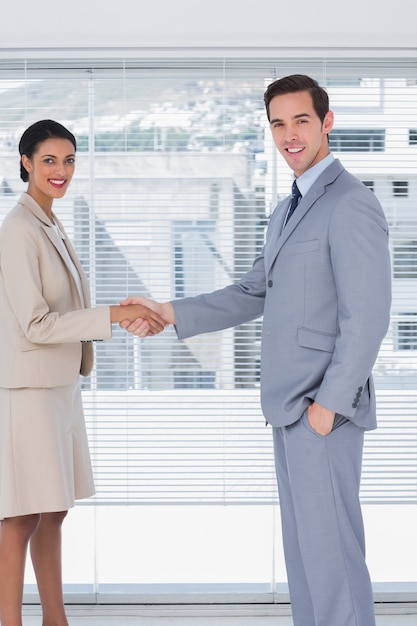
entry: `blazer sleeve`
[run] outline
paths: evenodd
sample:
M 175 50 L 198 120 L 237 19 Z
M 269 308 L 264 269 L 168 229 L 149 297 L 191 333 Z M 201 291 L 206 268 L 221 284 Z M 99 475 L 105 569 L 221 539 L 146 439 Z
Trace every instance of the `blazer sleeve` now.
M 318 403 L 325 407 L 348 417 L 354 417 L 360 396 L 365 389 L 381 345 L 389 326 L 391 301 L 391 265 L 388 244 L 388 229 L 384 215 L 379 203 L 369 190 L 363 190 L 358 186 L 355 191 L 342 197 L 331 218 L 329 226 L 330 257 L 337 294 L 337 313 L 338 329 L 333 354 L 315 398 Z
M 93 309 L 82 309 L 81 304 L 77 298 L 70 272 L 58 258 L 51 243 L 40 229 L 33 228 L 30 223 L 17 219 L 6 220 L 1 231 L 1 277 L 3 284 L 3 291 L 8 303 L 8 313 L 2 311 L 8 318 L 3 320 L 6 325 L 19 325 L 13 328 L 14 333 L 18 332 L 29 342 L 36 344 L 58 344 L 111 338 L 111 327 L 109 307 L 100 307 Z

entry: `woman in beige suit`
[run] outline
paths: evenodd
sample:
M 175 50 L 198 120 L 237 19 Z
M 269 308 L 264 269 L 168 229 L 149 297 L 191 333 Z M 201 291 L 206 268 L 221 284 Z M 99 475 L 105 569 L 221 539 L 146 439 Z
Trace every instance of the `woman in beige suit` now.
M 111 339 L 111 323 L 143 318 L 142 336 L 156 334 L 164 328 L 164 321 L 141 304 L 130 307 L 110 306 L 90 308 L 90 295 L 85 274 L 62 226 L 52 210 L 53 200 L 64 196 L 74 172 L 76 145 L 75 138 L 65 127 L 51 120 L 43 120 L 29 127 L 20 139 L 21 177 L 29 186 L 15 207 L 6 217 L 0 230 L 0 558 L 0 626 L 20 626 L 26 552 L 29 545 L 43 611 L 43 626 L 67 626 L 62 591 L 61 562 L 61 526 L 68 510 L 76 500 L 95 494 L 81 398 L 79 374 L 88 375 L 93 367 L 93 350 L 91 340 Z

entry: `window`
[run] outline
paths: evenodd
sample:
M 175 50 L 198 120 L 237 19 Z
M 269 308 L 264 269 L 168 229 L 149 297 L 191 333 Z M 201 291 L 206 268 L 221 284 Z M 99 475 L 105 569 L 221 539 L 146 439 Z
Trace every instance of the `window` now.
M 417 145 L 417 129 L 410 129 L 409 132 L 409 144 L 410 146 L 414 146 Z
M 394 278 L 398 279 L 402 278 L 413 279 L 417 278 L 417 241 L 395 241 L 393 248 L 393 272 Z
M 292 176 L 273 147 L 262 98 L 265 86 L 277 76 L 299 72 L 300 66 L 328 87 L 331 102 L 336 97 L 336 121 L 342 127 L 330 133 L 331 150 L 343 153 L 342 163 L 377 194 L 389 220 L 393 258 L 394 310 L 407 312 L 394 317 L 374 368 L 379 400 L 380 428 L 366 437 L 361 497 L 380 520 L 379 506 L 414 506 L 417 500 L 416 449 L 416 318 L 414 301 L 417 260 L 416 178 L 410 172 L 409 147 L 396 136 L 398 114 L 406 128 L 414 128 L 417 92 L 415 59 L 355 59 L 212 57 L 186 58 L 179 56 L 112 58 L 81 58 L 76 60 L 16 59 L 0 63 L 0 160 L 0 220 L 23 189 L 16 164 L 17 142 L 23 128 L 37 119 L 52 117 L 68 125 L 78 138 L 77 170 L 68 194 L 56 209 L 75 245 L 90 279 L 94 305 L 118 301 L 128 294 L 142 294 L 164 301 L 216 289 L 239 279 L 262 249 L 266 226 L 278 200 L 288 195 Z M 189 581 L 203 585 L 240 584 L 244 579 L 268 594 L 282 574 L 276 572 L 276 510 L 277 497 L 270 429 L 264 427 L 259 401 L 261 319 L 235 328 L 179 342 L 173 328 L 152 339 L 136 340 L 115 328 L 113 340 L 96 344 L 96 369 L 84 383 L 83 395 L 98 495 L 76 509 L 91 520 L 86 555 L 99 545 L 100 559 L 90 558 L 93 597 L 115 584 L 114 575 L 126 583 L 126 553 L 99 534 L 104 526 L 122 522 L 127 531 L 120 541 L 141 543 L 140 565 L 135 560 L 131 583 L 135 589 L 160 584 L 176 591 Z M 166 564 L 180 562 L 174 547 L 202 527 L 204 538 L 197 537 L 184 574 Z M 231 545 L 230 552 L 243 554 L 238 571 L 220 571 L 219 564 Z M 262 554 L 262 564 L 256 574 L 246 556 L 251 553 Z M 212 562 L 212 575 L 196 570 L 203 550 L 206 562 Z M 178 523 L 173 537 L 167 534 L 166 516 Z M 246 542 L 247 534 L 264 523 L 265 528 Z M 229 558 L 227 567 L 232 570 L 235 559 Z M 400 582 L 412 574 L 396 575 Z
M 393 181 L 392 185 L 393 195 L 396 197 L 407 197 L 408 195 L 408 181 Z
M 362 180 L 363 184 L 368 187 L 371 191 L 374 191 L 374 181 L 366 180 Z
M 179 221 L 174 224 L 174 248 L 173 252 L 175 277 L 175 297 L 180 298 L 198 295 L 199 293 L 213 291 L 216 287 L 215 277 L 217 264 L 227 267 L 227 261 L 222 256 L 216 244 L 216 237 L 215 222 L 211 220 L 198 220 L 196 221 Z M 212 210 L 210 205 L 209 212 Z
M 395 350 L 417 350 L 417 313 L 402 313 L 400 316 L 400 320 L 396 322 L 396 343 Z
M 216 289 L 239 279 L 262 249 L 266 224 L 278 198 L 289 194 L 291 175 L 276 157 L 266 119 L 262 97 L 266 83 L 270 82 L 271 60 L 244 66 L 244 77 L 239 60 L 160 63 L 152 58 L 143 61 L 99 62 L 92 73 L 87 60 L 76 70 L 56 67 L 41 73 L 37 64 L 21 64 L 26 79 L 6 89 L 10 74 L 5 74 L 1 99 L 0 150 L 3 157 L 0 205 L 3 215 L 21 188 L 14 157 L 21 129 L 30 122 L 47 115 L 64 121 L 76 134 L 79 146 L 76 176 L 59 210 L 90 279 L 95 305 L 121 300 L 128 294 L 143 294 L 165 301 Z M 108 393 L 123 400 L 127 391 L 140 403 L 142 392 L 210 389 L 220 392 L 258 394 L 261 319 L 240 327 L 179 343 L 172 329 L 151 341 L 138 342 L 115 327 L 112 342 L 99 342 L 96 347 L 96 368 L 92 377 L 83 382 L 88 416 L 107 411 Z M 362 89 L 367 98 L 373 91 L 384 105 L 384 120 L 401 106 L 404 118 L 415 110 L 414 87 L 403 90 L 407 77 L 381 78 L 381 69 L 358 80 L 357 67 L 350 76 L 338 74 L 335 66 L 328 82 L 330 99 L 336 89 L 338 106 L 349 123 L 331 134 L 332 150 L 367 152 L 366 161 L 343 159 L 379 196 L 390 221 L 393 250 L 394 279 L 416 278 L 416 240 L 402 238 L 395 225 L 403 219 L 396 206 L 390 206 L 389 175 L 375 153 L 385 150 L 385 132 L 374 112 L 358 108 L 358 98 Z M 376 366 L 377 383 L 385 388 L 388 379 L 378 373 L 386 370 L 386 361 L 393 358 L 394 341 L 392 333 L 387 338 Z M 398 177 L 391 185 L 395 196 L 412 198 L 410 181 Z M 408 163 L 406 153 L 394 142 L 386 156 L 394 163 Z M 94 425 L 98 465 L 104 430 Z M 322 67 L 311 65 L 311 73 L 322 79 Z M 288 61 L 279 72 L 290 72 L 297 68 Z M 26 102 L 33 100 L 45 104 L 29 110 Z M 121 404 L 113 405 L 116 423 Z M 417 237 L 417 227 L 407 218 Z
M 339 78 L 333 77 L 329 77 L 327 83 L 328 87 L 342 87 L 340 88 L 360 87 L 363 80 L 359 77 Z
M 385 150 L 385 129 L 339 129 L 335 128 L 329 135 L 329 141 L 330 149 L 337 152 L 380 152 Z

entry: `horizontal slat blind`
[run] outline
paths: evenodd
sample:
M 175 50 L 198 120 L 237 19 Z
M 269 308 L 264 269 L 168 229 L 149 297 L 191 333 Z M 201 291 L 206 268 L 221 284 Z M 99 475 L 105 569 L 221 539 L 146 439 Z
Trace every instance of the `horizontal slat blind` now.
M 262 102 L 264 87 L 276 77 L 294 72 L 307 72 L 327 86 L 336 118 L 330 146 L 342 163 L 374 190 L 383 205 L 390 225 L 394 291 L 391 326 L 375 366 L 380 429 L 367 434 L 361 498 L 367 502 L 415 502 L 417 498 L 417 427 L 416 418 L 417 282 L 417 160 L 416 59 L 261 58 L 229 57 L 218 58 L 37 59 L 0 61 L 0 216 L 10 210 L 23 187 L 18 177 L 17 142 L 26 125 L 49 116 L 67 125 L 78 137 L 77 173 L 66 198 L 55 206 L 76 246 L 89 277 L 95 305 L 117 302 L 128 294 L 145 294 L 162 301 L 216 289 L 242 276 L 262 246 L 266 224 L 278 198 L 287 196 L 292 176 L 273 148 Z M 197 503 L 262 503 L 276 501 L 270 428 L 265 428 L 259 405 L 260 320 L 238 328 L 178 342 L 172 328 L 154 339 L 136 340 L 115 328 L 113 340 L 96 344 L 97 366 L 91 378 L 84 381 L 84 399 L 97 485 L 96 503 Z
M 122 397 L 102 392 L 99 401 L 94 404 L 99 416 L 97 420 L 89 419 L 98 495 L 94 501 L 101 504 L 118 504 L 126 502 L 138 504 L 261 504 L 278 502 L 275 480 L 271 429 L 265 427 L 259 406 L 258 392 L 251 390 L 236 392 L 187 390 L 182 392 L 129 392 Z M 417 420 L 415 414 L 415 393 L 405 392 L 400 400 L 396 392 L 380 392 L 381 409 L 378 429 L 367 434 L 364 456 L 361 498 L 364 503 L 414 503 L 417 495 Z M 88 407 L 92 400 L 86 392 L 85 399 Z M 394 419 L 396 412 L 402 416 Z
M 121 503 L 125 501 L 147 504 L 163 503 L 186 504 L 267 503 L 275 500 L 275 488 L 271 438 L 271 430 L 262 425 L 258 394 L 252 391 L 241 392 L 238 396 L 229 392 L 186 390 L 181 393 L 169 391 L 157 393 L 142 391 L 139 398 L 137 392 L 128 392 L 123 401 L 125 420 L 114 419 L 119 402 L 106 393 L 100 406 L 100 419 L 94 427 L 96 444 L 92 450 L 95 459 L 96 477 L 100 501 L 106 503 Z

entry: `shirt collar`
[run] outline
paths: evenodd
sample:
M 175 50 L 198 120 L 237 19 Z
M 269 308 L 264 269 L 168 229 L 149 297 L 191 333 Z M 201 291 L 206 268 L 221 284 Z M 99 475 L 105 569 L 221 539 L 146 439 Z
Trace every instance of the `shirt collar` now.
M 332 153 L 330 153 L 316 164 L 307 170 L 301 175 L 297 179 L 297 185 L 303 197 L 304 197 L 314 183 L 322 173 L 335 159 Z

